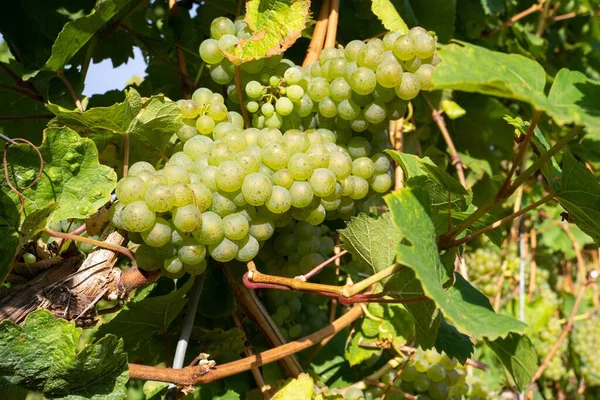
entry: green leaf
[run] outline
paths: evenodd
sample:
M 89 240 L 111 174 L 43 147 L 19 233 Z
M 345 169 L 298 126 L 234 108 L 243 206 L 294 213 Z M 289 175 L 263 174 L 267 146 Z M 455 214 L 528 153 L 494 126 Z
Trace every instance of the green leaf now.
M 452 120 L 457 119 L 465 115 L 466 111 L 457 103 L 451 100 L 446 99 L 441 101 L 442 108 L 445 114 Z
M 95 141 L 98 148 L 101 152 L 106 149 L 119 148 L 122 155 L 124 136 L 129 134 L 130 142 L 130 163 L 142 160 L 152 162 L 157 161 L 164 151 L 170 139 L 179 127 L 181 115 L 179 108 L 176 103 L 160 95 L 142 99 L 137 91 L 131 89 L 126 92 L 125 101 L 108 107 L 96 107 L 84 112 L 69 110 L 53 104 L 48 104 L 47 108 L 58 117 L 50 123 L 57 125 L 65 125 L 77 131 L 83 136 L 89 137 Z
M 483 8 L 486 14 L 490 15 L 491 14 L 496 14 L 503 13 L 505 10 L 504 2 L 501 0 L 480 0 Z
M 443 47 L 439 54 L 442 61 L 434 70 L 433 79 L 437 89 L 451 89 L 485 94 L 524 101 L 539 109 L 545 107 L 548 103 L 544 91 L 546 81 L 544 69 L 536 62 L 522 56 L 497 52 L 463 42 L 457 42 Z M 476 65 L 478 68 L 464 68 L 468 65 Z
M 272 397 L 272 400 L 303 400 L 312 398 L 314 390 L 314 383 L 311 377 L 307 373 L 302 373 L 297 378 L 290 381 Z
M 194 281 L 190 279 L 183 287 L 166 295 L 136 299 L 128 303 L 113 319 L 99 327 L 96 336 L 102 336 L 108 334 L 113 334 L 124 339 L 124 349 L 129 353 L 132 360 L 140 352 L 147 353 L 154 336 L 160 335 L 162 345 L 162 335 L 166 332 L 175 318 L 183 309 L 187 301 L 185 295 Z M 144 354 L 144 358 L 151 357 L 151 354 Z
M 438 0 L 411 0 L 410 2 L 412 11 L 417 19 L 419 25 L 431 30 L 435 30 L 438 37 L 441 42 L 447 42 L 451 40 L 454 35 L 456 12 L 456 0 L 445 0 L 441 2 Z
M 241 40 L 235 50 L 235 54 L 225 54 L 233 63 L 238 63 L 275 55 L 281 54 L 291 46 L 301 35 L 303 29 L 305 28 L 311 2 L 307 0 L 273 0 L 269 1 L 259 0 L 247 0 L 246 5 L 246 16 L 244 20 L 253 32 L 252 36 L 246 40 Z
M 110 195 L 116 184 L 116 173 L 110 168 L 99 164 L 97 148 L 91 140 L 81 138 L 77 133 L 66 127 L 53 127 L 45 130 L 43 143 L 39 149 L 44 161 L 43 172 L 38 181 L 30 188 L 24 189 L 33 183 L 38 173 L 40 161 L 36 152 L 29 145 L 20 144 L 11 146 L 7 159 L 9 176 L 13 185 L 22 192 L 25 198 L 23 218 L 56 202 L 58 206 L 47 219 L 50 224 L 69 218 L 84 219 L 90 216 L 110 199 Z M 15 204 L 20 204 L 19 197 L 10 190 L 9 195 Z M 0 185 L 4 191 L 8 191 L 6 180 L 1 178 Z
M 527 328 L 525 324 L 512 318 L 495 313 L 486 296 L 476 290 L 459 274 L 455 272 L 455 283 L 447 290 L 443 287 L 451 278 L 446 271 L 440 259 L 437 247 L 435 229 L 430 216 L 429 200 L 425 191 L 420 188 L 405 188 L 384 197 L 391 211 L 394 224 L 404 237 L 403 241 L 397 245 L 397 262 L 413 269 L 423 288 L 425 295 L 434 301 L 448 320 L 461 331 L 476 337 L 487 337 L 492 340 L 496 338 L 505 336 L 511 332 L 522 332 Z
M 511 333 L 507 338 L 499 338 L 493 341 L 487 340 L 486 343 L 494 352 L 511 375 L 512 376 L 519 391 L 523 391 L 531 382 L 537 368 L 537 354 L 531 342 L 527 336 Z
M 584 232 L 593 238 L 596 243 L 600 243 L 600 185 L 596 177 L 587 169 L 585 165 L 579 162 L 569 153 L 563 154 L 563 174 L 560 187 L 557 193 L 557 198 L 561 204 L 569 213 L 570 218 Z
M 20 219 L 17 206 L 15 205 L 13 201 L 4 191 L 0 191 L 0 285 L 3 283 L 11 268 L 19 241 L 17 230 Z
M 371 218 L 364 214 L 352 218 L 345 229 L 338 230 L 343 248 L 349 251 L 355 258 L 371 268 L 375 273 L 392 265 L 396 257 L 395 247 L 402 239 L 400 232 L 395 228 L 389 213 L 385 213 L 378 219 Z M 418 344 L 425 348 L 432 348 L 437 335 L 437 328 L 439 324 L 439 316 L 433 301 L 427 301 L 406 303 L 405 307 L 415 319 L 416 339 Z M 393 275 L 385 281 L 384 289 L 388 294 L 398 298 L 408 298 L 422 296 L 423 292 L 421 285 L 414 275 L 413 271 L 407 268 Z
M 407 153 L 401 153 L 391 150 L 384 150 L 389 155 L 401 166 L 405 175 L 405 185 L 409 187 L 422 187 L 426 189 L 430 196 L 431 202 L 431 207 L 435 209 L 448 209 L 448 203 L 450 203 L 452 209 L 462 211 L 466 210 L 472 199 L 471 194 L 455 179 L 445 171 L 436 165 L 427 157 L 423 158 Z
M 103 400 L 119 400 L 126 396 L 126 383 L 128 379 L 127 354 L 123 352 L 123 342 L 112 335 L 106 336 L 77 353 L 77 345 L 82 329 L 74 327 L 76 323 L 54 318 L 48 310 L 38 310 L 28 315 L 21 327 L 7 320 L 0 323 L 0 386 L 19 385 L 31 390 L 44 393 L 47 397 L 74 400 L 86 399 Z
M 198 308 L 198 314 L 208 318 L 219 318 L 228 317 L 234 314 L 237 308 L 234 293 L 231 285 L 223 269 L 214 263 L 210 263 L 206 273 L 205 281 L 211 283 L 204 286 L 200 297 Z
M 440 326 L 438 332 L 438 336 L 434 347 L 440 352 L 444 352 L 451 358 L 456 358 L 463 365 L 469 357 L 474 353 L 474 346 L 469 337 L 466 335 L 460 332 L 453 326 L 447 323 L 445 319 L 442 316 Z
M 379 19 L 387 30 L 392 31 L 397 31 L 405 35 L 408 31 L 408 27 L 404 21 L 399 14 L 395 7 L 390 0 L 372 0 L 371 8 L 373 12 Z
M 550 105 L 546 110 L 558 124 L 563 125 L 572 123 L 576 125 L 586 125 L 588 132 L 600 132 L 600 82 L 593 81 L 578 71 L 572 71 L 563 68 L 559 72 L 556 77 L 548 95 Z
M 67 23 L 64 26 L 56 39 L 52 48 L 52 54 L 50 58 L 46 63 L 45 68 L 53 71 L 61 70 L 71 59 L 93 36 L 121 10 L 134 0 L 99 0 L 90 14 L 86 16 Z
M 216 396 L 213 396 L 212 399 L 217 400 L 239 400 L 240 398 L 239 394 L 232 390 L 227 390 L 224 394 Z
M 362 343 L 371 343 L 375 342 L 364 337 L 362 332 L 355 332 L 347 344 L 344 355 L 345 358 L 351 367 L 367 362 L 372 365 L 374 363 L 378 360 L 383 350 L 376 348 L 370 348 L 361 346 Z

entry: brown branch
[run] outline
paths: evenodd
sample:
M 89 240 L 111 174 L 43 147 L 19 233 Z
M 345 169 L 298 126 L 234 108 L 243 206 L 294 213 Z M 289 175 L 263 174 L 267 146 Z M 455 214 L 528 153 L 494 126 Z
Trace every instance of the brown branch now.
M 568 13 L 556 16 L 552 18 L 552 21 L 555 22 L 561 21 L 577 17 L 578 16 L 580 15 L 575 12 L 570 12 Z
M 545 26 L 548 15 L 549 8 L 551 1 L 547 0 L 545 3 L 541 13 L 536 31 L 536 36 L 540 38 L 542 34 Z
M 330 0 L 324 0 L 321 7 L 318 17 L 318 19 L 314 27 L 312 38 L 307 50 L 307 53 L 303 62 L 302 66 L 308 65 L 318 60 L 319 56 L 324 44 L 327 31 L 330 6 Z
M 258 387 L 263 397 L 267 397 L 265 396 L 270 389 L 270 385 L 266 384 L 264 379 L 260 371 L 257 367 L 251 368 L 251 372 Z M 235 326 L 242 331 L 246 332 L 242 323 L 239 317 L 235 313 L 232 317 Z M 247 357 L 255 355 L 254 351 L 249 343 L 245 343 L 244 348 L 244 353 Z
M 31 82 L 27 81 L 25 81 L 10 69 L 6 64 L 2 63 L 0 63 L 0 69 L 4 70 L 17 85 L 24 88 L 29 90 L 31 92 L 35 93 L 39 95 L 39 94 L 36 89 Z
M 434 121 L 438 127 L 450 151 L 452 164 L 455 165 L 458 178 L 461 185 L 466 188 L 466 183 L 462 161 L 457 151 L 446 125 L 441 111 L 434 108 L 427 96 L 423 93 L 423 97 L 425 100 L 432 113 L 432 117 Z
M 334 47 L 336 42 L 336 37 L 338 25 L 339 12 L 340 0 L 330 0 L 330 9 L 329 14 L 326 34 L 326 38 L 324 44 L 324 48 Z
M 487 38 L 499 31 L 505 28 L 510 26 L 521 19 L 541 10 L 543 6 L 544 0 L 540 0 L 538 3 L 533 5 L 527 9 L 515 15 L 503 23 L 499 26 L 493 29 L 487 33 L 482 35 L 482 38 Z
M 549 353 L 547 354 L 539 368 L 537 370 L 532 379 L 532 383 L 533 382 L 537 381 L 542 375 L 544 371 L 548 366 L 563 342 L 567 337 L 573 326 L 574 319 L 580 304 L 583 298 L 585 293 L 585 289 L 587 285 L 583 282 L 581 282 L 576 299 L 566 325 L 558 338 L 552 347 Z
M 36 93 L 33 93 L 29 90 L 20 88 L 5 84 L 0 84 L 0 88 L 2 88 L 21 94 L 30 98 L 36 101 L 43 102 L 44 102 L 44 100 L 41 96 Z
M 179 370 L 135 364 L 129 364 L 130 379 L 139 379 L 173 383 L 179 385 L 191 385 L 204 384 L 249 370 L 254 367 L 259 367 L 296 353 L 312 346 L 318 343 L 327 337 L 335 335 L 362 315 L 361 306 L 354 306 L 345 314 L 329 325 L 305 337 L 259 354 L 221 365 L 207 372 L 199 367 L 189 367 Z
M 56 72 L 58 76 L 59 77 L 66 87 L 77 107 L 77 108 L 80 112 L 84 112 L 84 111 L 82 103 L 77 94 L 68 80 L 65 76 L 63 70 L 60 70 Z
M 250 119 L 249 118 L 248 111 L 245 106 L 244 103 L 243 93 L 244 89 L 242 85 L 241 74 L 241 68 L 238 64 L 234 67 L 235 77 L 234 75 L 235 80 L 236 92 L 237 92 L 238 100 L 240 104 L 241 111 L 244 122 L 246 129 L 251 127 Z

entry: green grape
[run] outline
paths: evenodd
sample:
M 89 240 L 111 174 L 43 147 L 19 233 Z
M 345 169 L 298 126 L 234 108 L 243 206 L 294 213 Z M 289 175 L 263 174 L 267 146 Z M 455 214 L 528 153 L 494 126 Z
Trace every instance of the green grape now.
M 416 391 L 420 392 L 424 392 L 428 391 L 429 387 L 430 387 L 431 383 L 430 379 L 424 374 L 418 374 L 420 375 L 416 376 L 413 382 L 413 385 Z
M 205 246 L 199 243 L 193 239 L 187 239 L 182 246 L 178 249 L 178 257 L 184 264 L 195 265 L 203 263 L 205 261 L 207 252 Z
M 199 53 L 202 60 L 208 64 L 217 64 L 222 61 L 224 57 L 220 50 L 218 45 L 218 41 L 214 39 L 205 39 L 201 44 L 199 49 Z
M 209 209 L 212 203 L 212 192 L 204 184 L 197 182 L 199 183 L 192 183 L 188 186 L 192 191 L 194 195 L 195 203 L 196 207 L 201 211 L 205 211 L 205 210 Z
M 230 214 L 236 212 L 237 208 L 236 204 L 232 200 L 218 192 L 213 192 L 212 197 L 211 211 L 212 211 L 223 217 Z
M 305 94 L 300 101 L 296 102 L 294 107 L 296 112 L 297 112 L 300 117 L 305 117 L 311 114 L 312 112 L 313 106 L 314 104 L 312 100 L 308 94 Z
M 156 218 L 155 214 L 144 201 L 139 200 L 127 204 L 122 210 L 120 214 L 120 218 L 125 229 L 132 232 L 141 232 L 146 231 L 152 228 L 155 222 Z
M 135 256 L 138 267 L 146 271 L 156 271 L 160 269 L 163 265 L 164 260 L 166 255 L 170 257 L 167 250 L 166 252 L 164 248 L 160 248 L 152 247 L 145 244 L 141 244 L 135 251 Z
M 396 31 L 389 31 L 391 32 L 386 33 L 383 39 L 384 48 L 389 51 L 390 50 L 392 50 L 396 41 L 401 35 L 401 33 Z
M 257 112 L 259 108 L 259 104 L 255 101 L 248 101 L 245 105 L 246 109 L 251 113 L 255 113 Z
M 231 123 L 236 127 L 238 127 L 242 131 L 244 127 L 244 123 L 243 116 L 237 112 L 233 111 L 228 111 L 227 116 L 227 121 Z
M 326 97 L 319 102 L 318 109 L 321 114 L 326 117 L 329 118 L 335 117 L 337 114 L 337 106 L 335 102 L 333 101 L 328 97 Z
M 286 81 L 287 84 L 291 85 L 298 84 L 301 80 L 303 76 L 303 73 L 301 69 L 297 67 L 291 67 L 284 72 L 283 76 Z
M 241 190 L 245 200 L 251 205 L 256 206 L 260 206 L 265 204 L 271 196 L 273 188 L 271 181 L 268 177 L 260 173 L 252 173 L 245 177 Z
M 353 40 L 346 45 L 344 52 L 345 56 L 348 61 L 356 61 L 360 52 L 366 45 L 363 41 L 359 40 Z
M 266 128 L 262 130 L 260 135 L 258 139 L 258 144 L 262 149 L 268 144 L 274 142 L 280 142 L 283 136 L 279 129 L 270 128 Z
M 175 227 L 179 230 L 183 232 L 192 232 L 197 229 L 201 225 L 202 221 L 201 213 L 195 205 L 191 204 L 180 207 L 176 207 L 173 211 L 172 216 L 172 220 Z
M 307 154 L 301 153 L 295 153 L 290 159 L 288 163 L 288 169 L 292 176 L 294 180 L 299 181 L 303 181 L 309 179 L 313 172 L 313 168 L 312 164 L 311 159 Z
M 330 157 L 329 153 L 327 149 L 324 145 L 320 144 L 316 144 L 309 147 L 306 152 L 310 158 L 314 168 L 325 168 L 328 166 Z
M 155 223 L 152 228 L 148 230 L 140 233 L 143 241 L 143 242 L 150 246 L 155 247 L 161 247 L 169 243 L 171 239 L 172 231 L 171 226 L 168 221 L 160 217 L 155 219 Z
M 222 53 L 234 54 L 236 46 L 239 44 L 239 40 L 236 36 L 228 34 L 226 34 L 221 37 L 218 41 L 218 46 Z
M 281 169 L 286 167 L 288 163 L 291 156 L 290 151 L 284 143 L 273 142 L 265 145 L 262 150 L 262 155 L 261 159 L 264 164 L 269 167 L 275 170 Z
M 419 371 L 417 371 L 414 365 L 410 364 L 405 367 L 404 367 L 400 376 L 401 381 L 411 382 L 415 380 L 418 375 L 419 377 Z
M 381 174 L 377 174 L 372 176 L 369 182 L 373 190 L 378 193 L 385 193 L 391 188 L 392 184 L 392 177 L 386 173 Z
M 249 234 L 255 238 L 259 241 L 265 241 L 272 237 L 274 233 L 275 227 L 273 222 L 264 218 L 253 219 L 250 224 L 249 229 Z
M 374 167 L 373 162 L 370 158 L 366 157 L 359 157 L 352 161 L 352 174 L 365 179 L 369 179 L 373 175 L 374 171 Z
M 402 75 L 403 70 L 400 64 L 395 60 L 388 60 L 384 61 L 377 66 L 376 73 L 377 84 L 378 83 L 385 88 L 392 88 L 397 86 L 401 83 Z
M 332 100 L 336 102 L 340 102 L 344 100 L 349 99 L 352 93 L 352 89 L 344 77 L 339 77 L 335 79 L 330 83 L 330 96 Z
M 233 22 L 229 19 L 225 17 L 219 17 L 214 19 L 211 23 L 210 28 L 211 38 L 218 39 L 227 34 L 235 35 L 236 31 L 236 28 Z
M 367 139 L 363 137 L 359 136 L 354 136 L 348 143 L 347 149 L 350 156 L 354 159 L 361 157 L 368 157 L 371 151 L 371 146 Z
M 332 194 L 335 190 L 336 176 L 331 170 L 324 168 L 316 168 L 310 178 L 309 182 L 311 186 L 312 190 L 314 194 L 320 197 L 326 197 Z
M 412 59 L 405 61 L 402 62 L 402 66 L 406 73 L 407 72 L 413 73 L 423 64 L 422 60 L 417 57 L 412 58 Z
M 334 80 L 343 77 L 345 73 L 345 69 L 347 62 L 344 57 L 338 57 L 331 60 L 329 66 L 328 70 L 329 80 Z
M 252 99 L 259 99 L 262 97 L 263 93 L 263 86 L 260 82 L 256 81 L 250 81 L 246 84 L 245 89 L 245 91 L 248 96 Z
M 228 262 L 232 260 L 237 256 L 239 249 L 238 245 L 233 241 L 227 238 L 223 238 L 218 244 L 209 245 L 209 253 L 213 259 L 219 262 Z
M 146 185 L 144 181 L 138 177 L 127 177 L 122 179 L 117 183 L 116 190 L 116 195 L 120 202 L 127 204 L 135 201 L 140 200 L 144 197 L 144 193 L 146 189 Z
M 179 258 L 177 257 L 171 257 L 173 258 L 166 259 L 163 264 L 163 267 L 166 272 L 170 274 L 176 274 L 180 273 L 183 269 L 183 264 Z
M 285 116 L 291 114 L 294 106 L 292 102 L 289 98 L 285 97 L 281 97 L 276 101 L 275 108 L 277 113 L 283 116 Z
M 203 156 L 207 156 L 210 148 L 213 142 L 209 137 L 203 136 L 196 136 L 185 142 L 183 148 L 183 152 L 194 161 Z
M 382 153 L 377 153 L 371 156 L 371 160 L 373 161 L 374 172 L 377 173 L 383 173 L 388 172 L 391 166 L 391 164 L 390 160 L 388 156 Z
M 323 78 L 318 77 L 311 80 L 308 86 L 307 91 L 308 96 L 314 101 L 318 102 L 329 96 L 329 84 L 327 80 Z
M 335 174 L 336 179 L 341 181 L 347 178 L 352 172 L 352 161 L 351 157 L 347 154 L 343 152 L 339 151 L 334 151 L 329 154 L 329 163 L 327 168 Z
M 416 55 L 416 51 L 415 46 L 411 38 L 407 35 L 403 35 L 398 37 L 395 42 L 393 46 L 392 50 L 394 54 L 399 60 L 404 61 L 412 59 Z
M 183 264 L 183 269 L 188 273 L 191 275 L 199 275 L 206 271 L 207 267 L 207 263 L 205 259 L 203 262 L 196 264 Z
M 177 165 L 171 164 L 173 165 L 166 165 L 160 172 L 161 174 L 166 180 L 169 185 L 177 184 L 178 183 L 185 184 L 189 183 L 189 173 L 183 166 Z
M 210 116 L 213 120 L 218 121 L 224 120 L 227 116 L 227 108 L 224 104 L 220 103 L 212 103 L 209 107 L 207 111 L 208 116 Z
M 272 180 L 274 185 L 280 186 L 286 188 L 284 189 L 289 189 L 293 183 L 294 181 L 294 177 L 291 172 L 287 169 L 281 169 L 274 174 Z
M 202 222 L 199 228 L 192 232 L 194 238 L 204 245 L 212 245 L 220 242 L 224 236 L 224 231 L 221 217 L 218 214 L 208 211 L 201 214 Z
M 291 202 L 293 207 L 300 208 L 308 207 L 307 206 L 312 203 L 314 195 L 311 185 L 307 182 L 298 181 L 294 182 L 289 190 L 291 197 Z
M 294 103 L 300 101 L 303 97 L 305 93 L 304 89 L 301 86 L 297 85 L 292 85 L 287 88 L 287 93 L 286 91 L 287 98 L 293 102 Z
M 432 57 L 435 51 L 435 40 L 432 36 L 427 33 L 418 33 L 414 35 L 413 34 L 412 39 L 416 56 L 422 59 Z
M 245 217 L 238 213 L 234 213 L 224 217 L 222 221 L 224 234 L 226 237 L 232 240 L 240 240 L 247 236 L 249 229 L 249 224 Z
M 326 215 L 326 211 L 322 205 L 319 205 L 317 208 L 310 212 L 309 216 L 303 221 L 305 221 L 315 226 L 320 225 L 325 219 Z
M 383 49 L 370 42 L 359 51 L 357 61 L 359 66 L 367 68 L 374 71 L 381 62 L 382 59 Z
M 119 201 L 118 201 L 114 203 L 113 204 L 109 210 L 109 219 L 112 224 L 116 227 L 119 228 L 124 229 L 124 226 L 122 218 L 122 212 L 125 207 L 125 204 Z
M 256 238 L 252 236 L 246 236 L 246 237 L 236 242 L 237 247 L 238 245 L 238 250 L 237 254 L 235 258 L 239 261 L 243 262 L 247 262 L 255 258 L 259 251 L 260 245 Z
M 368 195 L 369 187 L 368 181 L 362 178 L 357 176 L 353 176 L 354 180 L 354 187 L 352 193 L 348 196 L 354 200 L 359 200 L 364 198 Z
M 201 173 L 200 175 L 201 183 L 205 185 L 209 190 L 213 191 L 213 192 L 217 190 L 216 179 L 216 175 L 217 169 L 214 165 L 210 165 L 204 169 Z
M 209 68 L 210 75 L 212 80 L 217 83 L 223 85 L 229 84 L 233 80 L 234 76 L 234 68 L 232 63 L 226 59 L 224 59 L 218 64 L 211 65 Z
M 217 140 L 213 144 L 208 156 L 208 161 L 210 165 L 217 167 L 223 163 L 232 159 L 233 159 L 233 154 L 229 149 L 226 143 Z
M 442 380 L 443 381 L 432 382 L 429 387 L 428 392 L 432 399 L 437 400 L 442 400 L 447 398 L 448 394 L 448 387 L 446 382 Z
M 187 205 L 193 203 L 194 199 L 194 193 L 186 184 L 180 183 L 175 184 L 170 186 L 172 191 L 173 195 L 172 199 L 174 200 L 173 205 L 179 207 Z
M 417 76 L 409 72 L 404 72 L 402 75 L 402 81 L 400 85 L 396 87 L 396 93 L 398 97 L 404 100 L 410 100 L 416 97 L 420 90 L 420 85 L 419 80 Z
M 25 264 L 31 264 L 36 262 L 37 260 L 36 256 L 34 254 L 30 253 L 27 253 L 23 254 L 23 260 Z
M 133 164 L 129 167 L 128 176 L 129 177 L 133 177 L 137 176 L 141 173 L 145 172 L 152 173 L 152 174 L 156 172 L 154 167 L 149 163 L 147 162 L 141 161 Z
M 386 118 L 387 114 L 387 110 L 385 104 L 379 101 L 376 101 L 366 106 L 364 110 L 363 109 L 363 114 L 366 120 L 367 121 L 372 124 L 377 124 L 383 122 Z
M 288 333 L 290 337 L 290 338 L 295 339 L 301 336 L 303 330 L 302 325 L 298 324 L 295 324 L 289 328 Z
M 371 70 L 363 67 L 358 67 L 352 74 L 351 79 L 349 83 L 353 91 L 361 95 L 367 95 L 371 93 L 375 89 L 377 82 L 375 73 Z
M 434 88 L 432 81 L 432 76 L 434 67 L 429 64 L 423 64 L 415 71 L 415 75 L 420 83 L 420 89 L 428 91 Z
M 347 99 L 340 102 L 337 107 L 337 112 L 340 117 L 344 120 L 352 120 L 356 118 L 360 115 L 361 111 L 360 107 L 351 99 Z
M 240 164 L 234 161 L 226 161 L 220 165 L 217 169 L 215 178 L 217 186 L 220 190 L 227 192 L 233 192 L 240 189 L 243 183 L 245 175 L 244 170 Z
M 299 130 L 294 129 L 292 130 L 288 130 L 282 137 L 283 141 L 286 145 L 292 154 L 300 153 L 306 151 L 310 145 L 310 142 L 306 134 Z
M 245 175 L 247 175 L 258 171 L 259 166 L 257 161 L 253 155 L 246 153 L 238 153 L 235 158 L 235 160 L 242 168 Z
M 198 130 L 194 127 L 184 124 L 183 124 L 176 133 L 178 138 L 183 142 L 185 142 L 198 134 Z
M 292 204 L 291 194 L 288 190 L 282 187 L 278 186 L 273 186 L 271 195 L 269 199 L 265 204 L 268 210 L 276 214 L 281 214 L 289 210 Z
M 187 171 L 191 170 L 191 168 L 193 164 L 193 160 L 189 157 L 182 151 L 173 154 L 167 163 L 167 166 L 172 166 L 174 165 L 179 167 Z
M 434 382 L 438 382 L 444 380 L 446 377 L 446 371 L 443 365 L 439 364 L 431 364 L 428 368 L 426 372 L 427 376 L 430 380 Z

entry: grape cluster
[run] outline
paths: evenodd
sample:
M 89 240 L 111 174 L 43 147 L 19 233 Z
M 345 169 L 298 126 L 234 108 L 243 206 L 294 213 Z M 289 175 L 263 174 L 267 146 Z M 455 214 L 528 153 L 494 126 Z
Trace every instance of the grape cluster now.
M 185 272 L 201 273 L 206 266 L 206 253 L 219 262 L 252 260 L 257 254 L 261 243 L 270 238 L 276 226 L 287 226 L 294 220 L 307 222 L 309 226 L 321 224 L 327 218 L 350 218 L 356 207 L 370 195 L 387 191 L 391 185 L 390 160 L 383 154 L 372 154 L 369 142 L 363 137 L 353 137 L 346 147 L 338 146 L 334 132 L 323 129 L 306 131 L 292 130 L 283 133 L 276 129 L 242 129 L 233 117 L 229 123 L 224 116 L 209 135 L 194 135 L 183 143 L 182 151 L 174 153 L 162 169 L 156 170 L 150 163 L 140 162 L 132 165 L 127 176 L 117 183 L 117 201 L 110 211 L 113 225 L 139 234 L 138 262 L 142 268 L 151 270 L 162 269 L 166 275 L 177 276 Z
M 596 387 L 600 386 L 600 378 L 598 374 L 600 370 L 600 358 L 597 351 L 600 347 L 600 337 L 598 333 L 600 329 L 600 319 L 597 315 L 593 317 L 582 321 L 577 321 L 571 335 L 572 348 L 577 355 L 580 361 L 580 371 L 585 380 L 588 387 Z
M 543 330 L 540 330 L 538 335 L 534 339 L 535 348 L 540 359 L 543 360 L 548 354 L 556 342 L 562 332 L 563 328 L 558 318 L 554 317 L 553 316 Z M 555 381 L 559 381 L 567 375 L 567 368 L 561 356 L 568 351 L 568 342 L 563 340 L 555 355 L 551 360 L 550 363 L 544 371 L 543 376 L 547 379 Z
M 510 251 L 503 261 L 499 251 L 487 247 L 483 247 L 471 252 L 465 257 L 465 261 L 468 267 L 469 278 L 486 295 L 492 297 L 496 296 L 501 288 L 498 287 L 498 278 L 503 274 L 511 277 L 517 269 L 518 271 L 519 259 L 515 252 Z
M 291 278 L 303 275 L 333 255 L 334 243 L 333 239 L 328 235 L 329 231 L 325 225 L 315 227 L 308 223 L 301 221 L 277 229 L 275 234 L 259 251 L 258 258 L 265 263 L 265 271 L 270 274 L 274 274 Z M 279 330 L 286 339 L 294 339 L 308 334 L 323 327 L 328 324 L 327 312 L 324 306 L 328 299 L 324 297 L 296 291 L 268 291 L 266 304 Z M 333 268 L 327 268 L 310 281 L 326 284 L 336 284 L 336 277 Z
M 365 43 L 357 39 L 347 44 L 345 49 L 327 48 L 323 50 L 318 61 L 305 67 L 296 66 L 292 61 L 277 56 L 241 63 L 241 80 L 246 99 L 243 105 L 252 115 L 252 125 L 257 128 L 306 129 L 322 124 L 324 120 L 334 120 L 341 130 L 363 132 L 368 129 L 372 132 L 384 130 L 388 120 L 396 120 L 403 116 L 407 107 L 407 102 L 417 96 L 421 90 L 431 90 L 433 86 L 431 79 L 434 67 L 439 61 L 436 52 L 436 39 L 422 28 L 414 27 L 405 35 L 391 31 L 382 39 L 374 38 Z M 201 58 L 210 65 L 211 79 L 220 84 L 230 84 L 234 76 L 234 65 L 226 58 L 226 54 L 233 54 L 240 38 L 248 34 L 248 26 L 241 20 L 232 21 L 223 17 L 215 19 L 211 25 L 211 38 L 203 41 L 200 47 Z M 237 89 L 232 84 L 228 89 L 230 103 L 239 103 Z

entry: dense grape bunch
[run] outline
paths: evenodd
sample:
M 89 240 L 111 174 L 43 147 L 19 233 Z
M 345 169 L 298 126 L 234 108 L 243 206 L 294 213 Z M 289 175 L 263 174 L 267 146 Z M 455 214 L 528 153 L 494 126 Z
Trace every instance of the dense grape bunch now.
M 465 257 L 465 261 L 468 268 L 469 278 L 482 292 L 488 296 L 493 297 L 497 295 L 501 289 L 498 285 L 498 280 L 502 275 L 511 276 L 518 268 L 519 259 L 515 252 L 510 252 L 504 259 L 499 251 L 488 247 L 483 247 L 471 252 Z
M 600 387 L 600 376 L 598 372 L 600 369 L 600 358 L 597 351 L 600 347 L 600 337 L 598 333 L 600 329 L 600 319 L 597 315 L 593 317 L 585 320 L 579 321 L 574 325 L 574 329 L 571 334 L 572 347 L 581 362 L 579 367 L 581 375 L 585 378 L 587 387 Z
M 549 353 L 557 341 L 562 332 L 563 328 L 558 318 L 554 317 L 550 319 L 550 320 L 534 339 L 536 349 L 540 360 L 543 360 Z M 554 357 L 550 360 L 550 364 L 546 368 L 543 375 L 546 379 L 558 381 L 567 376 L 567 368 L 563 360 L 562 355 L 566 353 L 568 349 L 568 341 L 562 341 Z

